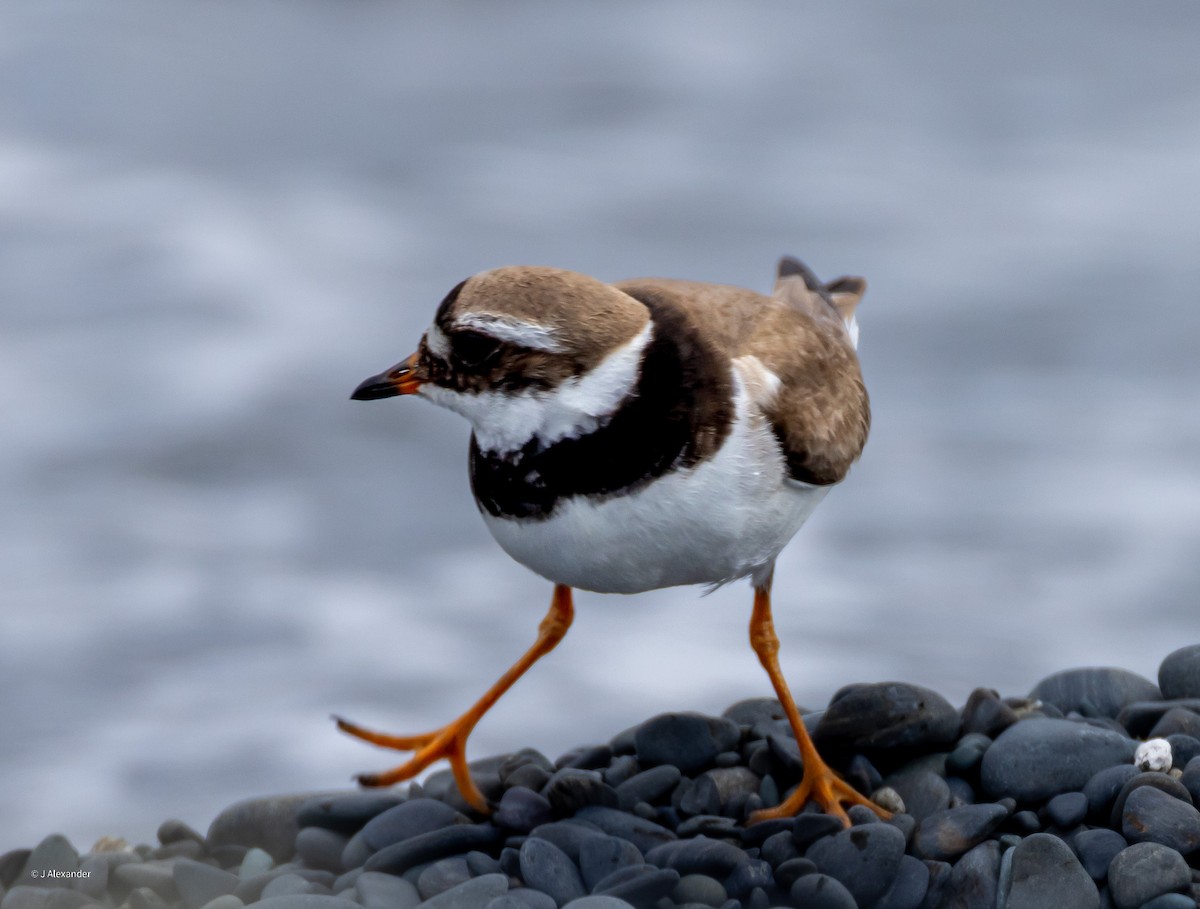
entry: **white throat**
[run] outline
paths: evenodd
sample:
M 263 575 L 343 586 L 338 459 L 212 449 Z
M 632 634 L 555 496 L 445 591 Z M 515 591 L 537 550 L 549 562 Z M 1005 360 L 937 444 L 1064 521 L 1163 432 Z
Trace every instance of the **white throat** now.
M 478 393 L 462 393 L 431 384 L 422 385 L 418 392 L 434 402 L 466 417 L 472 424 L 478 446 L 482 451 L 501 454 L 519 450 L 535 438 L 543 445 L 587 434 L 599 428 L 629 394 L 637 383 L 643 353 L 652 336 L 652 323 L 648 322 L 636 336 L 613 351 L 587 374 L 568 379 L 555 389 L 511 392 L 488 390 Z

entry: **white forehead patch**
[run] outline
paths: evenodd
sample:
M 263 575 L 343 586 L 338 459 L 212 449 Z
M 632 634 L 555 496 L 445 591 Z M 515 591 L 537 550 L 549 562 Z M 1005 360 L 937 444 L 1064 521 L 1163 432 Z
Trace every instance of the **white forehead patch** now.
M 561 352 L 565 349 L 556 338 L 554 328 L 513 317 L 489 313 L 466 313 L 455 320 L 455 327 L 478 331 L 491 337 L 518 347 L 555 353 Z
M 428 350 L 440 359 L 445 360 L 449 357 L 450 349 L 449 341 L 445 334 L 438 325 L 435 324 L 430 327 L 425 336 L 425 340 Z
M 638 381 L 642 354 L 652 335 L 652 323 L 648 322 L 637 335 L 614 351 L 586 374 L 569 378 L 555 389 L 505 392 L 490 389 L 475 393 L 459 392 L 429 383 L 420 386 L 418 393 L 432 401 L 464 416 L 472 423 L 478 446 L 485 452 L 505 453 L 519 450 L 536 437 L 542 445 L 549 445 L 562 439 L 579 437 L 599 428 L 632 391 Z

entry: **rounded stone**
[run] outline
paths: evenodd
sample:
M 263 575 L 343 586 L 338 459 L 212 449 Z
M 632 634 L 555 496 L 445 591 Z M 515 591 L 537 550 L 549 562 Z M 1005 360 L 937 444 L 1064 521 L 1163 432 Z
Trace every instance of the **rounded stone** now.
M 1191 875 L 1187 862 L 1177 851 L 1157 843 L 1145 842 L 1131 845 L 1114 857 L 1108 869 L 1108 887 L 1115 909 L 1136 909 L 1155 897 L 1166 893 L 1182 891 L 1190 885 Z
M 333 830 L 315 826 L 303 827 L 296 837 L 295 852 L 307 867 L 338 872 L 343 870 L 342 857 L 350 839 L 346 835 Z
M 645 852 L 647 862 L 660 867 L 673 869 L 681 874 L 703 873 L 721 879 L 731 873 L 736 865 L 749 857 L 745 851 L 727 842 L 700 836 L 691 839 L 664 844 Z
M 358 900 L 365 909 L 412 909 L 420 903 L 421 897 L 414 884 L 398 876 L 377 872 L 363 872 L 357 878 L 354 887 Z
M 686 775 L 709 767 L 717 754 L 734 748 L 739 741 L 740 731 L 737 724 L 728 719 L 693 713 L 666 713 L 647 720 L 637 728 L 634 738 L 634 746 L 638 761 L 647 766 L 672 764 Z
M 16 882 L 19 886 L 41 887 L 49 889 L 59 887 L 64 879 L 49 878 L 46 873 L 54 871 L 71 872 L 78 870 L 79 864 L 79 855 L 68 839 L 60 834 L 52 834 L 42 839 L 29 855 Z
M 204 863 L 185 859 L 179 859 L 174 862 L 172 871 L 175 887 L 184 903 L 190 909 L 200 909 L 215 898 L 233 893 L 240 881 L 236 875 Z
M 506 875 L 497 873 L 472 878 L 436 895 L 420 904 L 423 909 L 477 909 L 492 899 L 505 893 L 508 889 L 509 883 Z
M 582 822 L 577 818 L 538 826 L 531 832 L 530 836 L 546 840 L 564 851 L 572 861 L 578 862 L 583 843 L 593 839 L 601 839 L 605 837 L 605 832 L 590 822 Z
M 962 732 L 966 734 L 978 733 L 990 737 L 994 737 L 1018 720 L 1016 712 L 1000 698 L 998 692 L 984 688 L 977 688 L 970 694 L 962 712 Z
M 638 866 L 621 869 L 597 884 L 596 893 L 618 897 L 636 906 L 653 906 L 661 899 L 669 896 L 680 879 L 680 873 L 673 869 L 656 868 L 650 865 Z
M 505 898 L 513 901 L 513 909 L 556 909 L 557 905 L 552 897 L 540 891 L 525 887 L 510 888 Z
M 905 768 L 888 777 L 888 785 L 898 794 L 904 805 L 904 812 L 910 815 L 918 822 L 946 810 L 950 806 L 951 796 L 949 785 L 944 777 L 930 770 Z
M 787 860 L 779 865 L 775 870 L 775 880 L 778 887 L 782 890 L 789 890 L 794 881 L 805 875 L 817 873 L 818 869 L 814 861 L 800 857 Z
M 458 824 L 468 823 L 468 819 L 446 803 L 431 798 L 416 798 L 399 804 L 382 812 L 366 823 L 361 832 L 363 841 L 372 852 L 417 836 Z
M 474 825 L 466 824 L 446 827 L 411 837 L 383 848 L 367 859 L 363 866 L 366 871 L 380 871 L 401 874 L 415 865 L 479 849 L 485 851 L 503 841 L 503 835 L 499 829 L 490 825 Z
M 791 886 L 790 895 L 793 904 L 808 909 L 858 909 L 859 905 L 848 889 L 839 881 L 833 877 L 822 873 L 815 873 L 798 878 Z
M 1135 746 L 1133 741 L 1111 730 L 1063 719 L 1031 718 L 1014 724 L 999 735 L 984 755 L 981 767 L 981 783 L 984 791 L 991 797 L 1011 796 L 1019 802 L 1040 802 L 1062 792 L 1081 789 L 1093 775 L 1104 768 L 1131 760 Z
M 1154 898 L 1143 904 L 1139 909 L 1195 909 L 1198 900 L 1189 895 L 1181 893 L 1167 893 Z
M 906 845 L 904 836 L 897 828 L 881 823 L 873 823 L 844 830 L 833 836 L 819 841 L 808 849 L 806 857 L 815 862 L 820 872 L 839 880 L 860 905 L 870 905 L 890 888 L 896 876 Z
M 920 823 L 916 830 L 913 845 L 913 852 L 919 858 L 937 861 L 951 861 L 962 855 L 987 838 L 1010 814 L 1005 806 L 991 803 L 982 803 L 950 809 L 933 814 Z
M 628 840 L 644 854 L 661 844 L 676 841 L 676 834 L 665 827 L 652 821 L 605 806 L 590 806 L 577 812 L 575 819 L 591 823 L 607 834 Z
M 289 894 L 265 898 L 254 904 L 261 909 L 358 909 L 358 904 L 352 900 L 329 895 L 313 894 Z
M 942 895 L 954 895 L 950 905 L 966 907 L 990 907 L 996 904 L 1001 858 L 1001 847 L 995 840 L 988 840 L 976 846 L 959 859 L 950 869 L 949 874 L 939 884 Z M 938 905 L 947 905 L 944 897 Z
M 1137 769 L 1130 764 L 1122 764 L 1106 768 L 1095 773 L 1083 787 L 1082 791 L 1088 802 L 1089 815 L 1094 822 L 1108 822 L 1111 814 L 1114 802 L 1124 786 L 1129 780 L 1138 775 Z
M 1064 713 L 1076 712 L 1084 716 L 1098 716 L 1115 718 L 1126 705 L 1136 702 L 1160 700 L 1163 696 L 1158 686 L 1141 676 L 1123 669 L 1100 667 L 1090 667 L 1060 671 L 1040 681 L 1030 693 L 1029 698 L 1053 704 Z
M 549 800 L 540 793 L 523 787 L 513 787 L 505 791 L 501 798 L 493 819 L 499 826 L 521 833 L 526 833 L 540 825 L 553 821 L 553 814 Z
M 1010 884 L 1004 904 L 1009 909 L 1042 909 L 1048 905 L 1057 909 L 1098 909 L 1100 904 L 1099 893 L 1095 883 L 1063 840 L 1050 834 L 1038 833 L 1025 838 L 1013 848 Z
M 427 900 L 471 878 L 472 874 L 464 857 L 456 856 L 429 863 L 420 873 L 415 883 L 422 898 Z
M 546 893 L 554 899 L 557 905 L 561 906 L 587 893 L 579 870 L 565 852 L 550 842 L 532 836 L 522 844 L 519 851 L 521 877 L 528 886 Z
M 961 724 L 958 712 L 940 695 L 929 689 L 903 682 L 846 685 L 836 693 L 818 723 L 814 736 L 818 745 L 834 750 L 865 751 L 886 749 L 923 748 L 930 749 L 951 744 L 958 736 Z
M 618 801 L 614 788 L 603 782 L 602 776 L 598 771 L 568 767 L 564 767 L 553 774 L 542 790 L 542 794 L 550 804 L 553 812 L 560 815 L 573 814 L 583 807 L 596 805 L 616 808 Z
M 1166 774 L 1153 772 L 1142 772 L 1134 775 L 1124 784 L 1114 800 L 1109 819 L 1109 826 L 1117 830 L 1121 827 L 1125 806 L 1128 798 L 1136 789 L 1149 787 L 1161 790 L 1170 796 L 1190 804 L 1192 803 L 1191 794 L 1181 782 Z
M 223 809 L 210 825 L 206 840 L 209 848 L 225 845 L 237 845 L 260 848 L 269 853 L 276 862 L 287 862 L 294 853 L 294 846 L 299 827 L 297 818 L 300 808 L 311 799 L 311 794 L 247 799 Z
M 1194 737 L 1200 737 L 1200 713 L 1179 707 L 1173 707 L 1165 712 L 1155 723 L 1148 734 L 1151 738 L 1162 738 L 1183 735 Z
M 163 846 L 182 841 L 189 841 L 204 844 L 204 837 L 183 821 L 176 819 L 168 819 L 159 826 L 157 833 L 158 840 Z
M 1200 644 L 1193 644 L 1174 651 L 1166 657 L 1160 665 L 1158 674 L 1159 684 L 1164 698 L 1169 699 L 1200 698 Z
M 793 823 L 792 832 L 799 850 L 804 851 L 815 842 L 828 836 L 832 836 L 842 830 L 843 826 L 840 820 L 834 816 L 816 812 L 809 812 L 797 815 Z
M 644 863 L 644 856 L 630 841 L 613 836 L 603 836 L 586 839 L 580 844 L 579 857 L 579 865 L 584 884 L 590 892 L 598 882 L 620 868 Z
M 1128 846 L 1127 841 L 1116 831 L 1106 828 L 1094 828 L 1076 833 L 1071 840 L 1071 844 L 1083 868 L 1096 881 L 1103 881 L 1107 876 L 1109 864 L 1116 855 Z
M 1122 814 L 1122 833 L 1130 843 L 1151 842 L 1159 843 L 1187 855 L 1200 848 L 1200 811 L 1186 802 L 1174 797 L 1155 787 L 1143 786 L 1133 790 L 1126 800 Z
M 716 907 L 722 906 L 728 898 L 725 889 L 719 881 L 706 875 L 698 874 L 689 874 L 681 877 L 671 893 L 671 899 L 676 903 L 693 903 Z
M 635 909 L 630 903 L 622 899 L 607 895 L 593 894 L 574 900 L 562 909 Z
M 910 855 L 906 855 L 902 858 L 893 884 L 873 906 L 873 909 L 918 909 L 925 899 L 930 881 L 930 869 L 926 863 Z
M 1052 798 L 1045 806 L 1046 817 L 1056 826 L 1064 830 L 1072 829 L 1084 821 L 1088 813 L 1089 803 L 1083 792 L 1072 792 L 1062 793 Z
M 234 895 L 230 894 L 217 897 L 202 907 L 202 909 L 242 909 L 246 905 Z M 408 909 L 408 907 L 396 907 L 396 909 Z
M 357 832 L 368 822 L 383 812 L 399 804 L 403 800 L 399 794 L 392 792 L 366 791 L 354 791 L 312 797 L 301 804 L 297 812 L 297 822 L 302 828 L 314 826 L 331 830 L 350 836 Z
M 682 778 L 682 774 L 679 768 L 672 764 L 662 764 L 635 774 L 616 787 L 619 808 L 628 812 L 639 802 L 645 802 L 649 804 L 656 804 L 667 798 Z

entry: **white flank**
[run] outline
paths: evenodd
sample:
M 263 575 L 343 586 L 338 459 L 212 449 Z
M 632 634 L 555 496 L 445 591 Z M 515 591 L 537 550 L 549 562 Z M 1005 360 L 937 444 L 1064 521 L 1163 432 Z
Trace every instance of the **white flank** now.
M 496 339 L 522 348 L 554 352 L 560 352 L 564 349 L 555 337 L 554 329 L 544 325 L 506 316 L 488 313 L 466 313 L 455 320 L 456 327 L 478 331 Z
M 789 482 L 779 446 L 748 385 L 762 383 L 761 366 L 734 361 L 736 384 L 736 418 L 729 435 L 716 455 L 691 469 L 671 472 L 634 492 L 596 501 L 578 497 L 561 502 L 548 520 L 522 521 L 483 515 L 490 532 L 510 556 L 551 581 L 598 592 L 632 593 L 674 585 L 719 584 L 749 576 L 758 583 L 767 577 L 778 555 L 830 488 Z
M 517 451 L 535 438 L 545 445 L 594 431 L 610 416 L 633 389 L 638 379 L 642 354 L 652 335 L 652 324 L 648 324 L 631 340 L 615 350 L 586 375 L 567 379 L 558 388 L 550 390 L 528 390 L 515 393 L 490 390 L 474 394 L 458 392 L 431 384 L 421 385 L 419 393 L 434 402 L 466 417 L 472 424 L 479 447 L 485 452 L 502 453 Z

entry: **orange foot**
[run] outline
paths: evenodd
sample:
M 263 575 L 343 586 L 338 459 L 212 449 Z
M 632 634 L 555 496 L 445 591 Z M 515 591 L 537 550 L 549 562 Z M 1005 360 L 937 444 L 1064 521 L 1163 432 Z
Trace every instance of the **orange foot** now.
M 748 818 L 747 823 L 752 824 L 772 819 L 793 817 L 799 813 L 808 802 L 815 802 L 825 813 L 839 818 L 847 828 L 852 823 L 842 805 L 866 805 L 886 821 L 892 814 L 860 793 L 839 777 L 818 757 L 815 764 L 809 756 L 801 781 L 787 798 L 777 806 L 756 811 Z
M 487 801 L 472 779 L 467 765 L 465 748 L 467 739 L 478 718 L 471 711 L 441 729 L 426 734 L 411 736 L 395 736 L 372 731 L 339 717 L 334 718 L 340 730 L 367 742 L 395 750 L 416 752 L 412 758 L 403 764 L 383 772 L 359 774 L 356 779 L 364 787 L 383 787 L 411 779 L 435 761 L 444 757 L 449 761 L 455 781 L 465 801 L 482 814 L 487 814 L 490 810 Z

